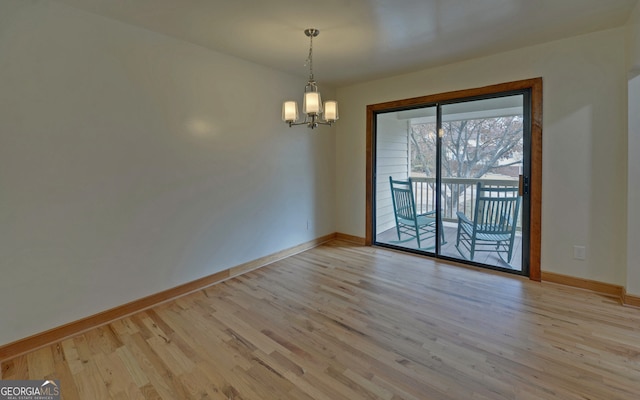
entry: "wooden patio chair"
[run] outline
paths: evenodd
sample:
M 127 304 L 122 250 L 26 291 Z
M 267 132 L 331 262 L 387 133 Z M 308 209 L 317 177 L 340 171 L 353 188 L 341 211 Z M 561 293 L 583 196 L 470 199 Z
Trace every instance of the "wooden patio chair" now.
M 469 254 L 469 259 L 473 261 L 476 252 L 496 252 L 505 263 L 509 264 L 512 260 L 515 235 L 521 200 L 517 187 L 499 188 L 483 187 L 479 181 L 477 185 L 475 208 L 472 222 L 463 212 L 457 211 L 458 223 L 456 247 L 462 256 L 466 258 L 461 249 L 460 244 Z
M 393 241 L 393 243 L 402 243 L 407 242 L 415 238 L 417 243 L 418 248 L 422 249 L 421 242 L 423 243 L 435 237 L 436 233 L 436 212 L 435 210 L 420 214 L 417 214 L 411 178 L 407 180 L 394 180 L 390 175 L 389 179 L 394 211 L 398 241 Z M 441 223 L 440 230 L 442 243 L 444 243 L 444 230 Z M 432 246 L 425 247 L 424 249 L 435 248 L 435 238 Z

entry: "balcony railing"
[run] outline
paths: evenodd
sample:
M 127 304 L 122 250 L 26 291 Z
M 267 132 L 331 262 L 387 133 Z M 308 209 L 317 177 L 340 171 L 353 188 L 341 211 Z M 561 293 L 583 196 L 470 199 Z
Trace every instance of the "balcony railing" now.
M 510 179 L 447 178 L 442 178 L 443 191 L 442 196 L 442 215 L 443 221 L 457 222 L 456 211 L 462 211 L 469 217 L 473 216 L 475 205 L 475 201 L 478 182 L 482 182 L 483 186 L 503 188 L 508 187 L 518 187 L 519 181 Z M 416 203 L 417 213 L 423 213 L 436 209 L 436 185 L 435 178 L 412 177 L 413 187 Z M 518 226 L 520 229 L 521 223 L 519 217 Z

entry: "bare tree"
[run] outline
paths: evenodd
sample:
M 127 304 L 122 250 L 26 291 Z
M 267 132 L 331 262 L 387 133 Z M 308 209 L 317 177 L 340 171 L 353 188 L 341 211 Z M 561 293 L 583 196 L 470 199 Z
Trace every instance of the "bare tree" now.
M 500 172 L 505 173 L 509 166 L 522 164 L 523 126 L 522 116 L 500 117 L 443 122 L 442 155 L 443 178 L 480 178 L 490 172 Z M 435 177 L 436 157 L 436 123 L 421 123 L 411 125 L 410 134 L 412 144 L 411 148 L 412 172 L 422 172 L 428 177 Z M 452 210 L 457 209 L 457 201 L 459 194 L 467 187 L 460 185 L 451 185 L 450 193 L 445 193 L 446 199 L 453 206 Z

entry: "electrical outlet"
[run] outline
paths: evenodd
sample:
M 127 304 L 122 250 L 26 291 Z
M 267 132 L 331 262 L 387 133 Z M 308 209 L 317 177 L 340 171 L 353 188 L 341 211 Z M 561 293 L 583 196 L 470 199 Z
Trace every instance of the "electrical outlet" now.
M 586 258 L 586 248 L 587 247 L 583 246 L 574 245 L 573 249 L 574 251 L 574 259 L 581 260 L 585 260 Z

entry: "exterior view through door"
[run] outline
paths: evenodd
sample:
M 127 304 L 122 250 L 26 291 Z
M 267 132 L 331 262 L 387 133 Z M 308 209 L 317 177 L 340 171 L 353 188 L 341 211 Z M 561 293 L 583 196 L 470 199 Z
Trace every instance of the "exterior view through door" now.
M 527 201 L 527 178 L 529 174 L 530 100 L 527 90 L 494 94 L 480 98 L 462 99 L 410 108 L 389 110 L 375 114 L 374 143 L 374 224 L 374 240 L 376 244 L 419 252 L 517 273 L 525 274 L 528 238 Z

